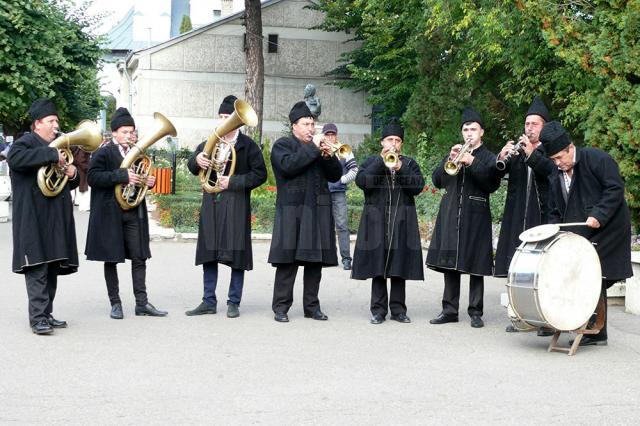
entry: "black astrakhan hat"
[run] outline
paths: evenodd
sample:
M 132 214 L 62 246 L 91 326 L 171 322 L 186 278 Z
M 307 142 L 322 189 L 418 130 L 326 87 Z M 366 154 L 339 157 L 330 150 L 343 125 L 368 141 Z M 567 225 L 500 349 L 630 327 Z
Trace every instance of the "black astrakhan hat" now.
M 28 113 L 32 121 L 35 121 L 51 115 L 58 115 L 57 111 L 55 106 L 51 100 L 47 98 L 40 98 L 33 102 L 31 106 L 28 111 Z
M 313 118 L 313 115 L 307 105 L 304 101 L 298 101 L 292 108 L 289 114 L 289 119 L 292 125 L 296 122 L 301 118 L 308 117 Z
M 542 100 L 539 96 L 535 96 L 525 116 L 533 115 L 537 115 L 543 118 L 547 122 L 551 121 L 551 117 L 549 112 L 546 106 Z
M 461 127 L 466 123 L 473 122 L 477 122 L 484 130 L 484 126 L 482 118 L 478 112 L 470 106 L 466 106 L 462 112 Z
M 233 95 L 229 95 L 224 98 L 219 108 L 218 113 L 219 114 L 231 114 L 235 111 L 234 104 L 237 99 L 237 97 Z
M 111 120 L 111 130 L 114 131 L 123 126 L 131 126 L 135 127 L 135 121 L 126 108 L 120 107 L 114 113 Z
M 382 139 L 383 139 L 389 136 L 396 136 L 402 139 L 404 139 L 404 130 L 402 126 L 398 123 L 396 122 L 391 122 L 384 127 L 382 133 Z
M 539 138 L 545 149 L 547 156 L 553 156 L 568 146 L 571 142 L 568 134 L 564 127 L 557 121 L 552 121 L 545 124 L 541 130 Z

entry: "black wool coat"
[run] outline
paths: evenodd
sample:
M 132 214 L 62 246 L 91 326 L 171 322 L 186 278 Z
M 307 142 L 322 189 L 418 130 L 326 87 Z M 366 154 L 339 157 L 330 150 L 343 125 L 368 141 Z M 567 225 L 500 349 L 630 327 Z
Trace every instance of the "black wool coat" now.
M 401 156 L 402 166 L 393 177 L 379 154 L 366 159 L 360 167 L 356 179 L 356 185 L 364 191 L 365 200 L 354 252 L 351 278 L 364 279 L 376 277 L 397 277 L 410 280 L 424 280 L 422 251 L 415 202 L 415 197 L 421 193 L 425 183 L 424 178 L 416 161 L 409 157 Z
M 426 265 L 431 269 L 442 272 L 452 270 L 475 275 L 493 275 L 492 225 L 489 197 L 500 185 L 500 181 L 494 173 L 496 157 L 482 144 L 471 153 L 476 158 L 469 167 L 462 167 L 456 177 L 445 174 L 444 165 L 449 156 L 444 158 L 432 175 L 433 184 L 438 188 L 446 190 L 441 201 L 440 206 L 427 256 Z
M 596 148 L 577 148 L 576 162 L 573 168 L 573 177 L 566 202 L 563 193 L 564 182 L 563 174 L 559 173 L 551 179 L 550 223 L 560 223 L 583 222 L 590 216 L 596 218 L 600 223 L 600 228 L 595 229 L 584 226 L 561 228 L 565 231 L 570 231 L 583 236 L 594 244 L 601 263 L 603 279 L 612 280 L 621 280 L 632 276 L 630 243 L 631 235 L 630 213 L 624 197 L 624 185 L 617 164 L 609 154 Z
M 319 149 L 312 143 L 306 144 L 291 135 L 277 140 L 272 147 L 271 161 L 277 185 L 276 213 L 268 262 L 275 266 L 279 264 L 302 263 L 320 263 L 324 266 L 334 266 L 338 264 L 336 248 L 334 222 L 332 211 L 331 195 L 328 189 L 328 182 L 338 181 L 342 175 L 342 168 L 339 161 L 335 156 L 328 158 L 322 157 Z
M 119 151 L 117 143 L 111 142 L 98 149 L 92 156 L 91 162 L 88 173 L 88 182 L 91 187 L 90 210 L 89 224 L 85 252 L 88 260 L 122 263 L 127 259 L 131 259 L 130 253 L 125 249 L 124 234 L 122 223 L 123 211 L 115 197 L 115 185 L 128 183 L 128 170 L 119 167 L 124 158 Z M 147 212 L 146 202 L 144 199 L 141 204 L 130 210 L 136 213 L 138 221 L 140 253 L 144 259 L 150 258 L 148 217 Z
M 498 277 L 506 277 L 515 251 L 520 244 L 519 235 L 525 230 L 548 222 L 549 198 L 549 177 L 557 173 L 557 167 L 546 155 L 543 145 L 541 143 L 527 159 L 523 154 L 512 157 L 503 171 L 495 170 L 496 176 L 502 179 L 508 172 L 508 182 L 507 193 L 496 253 L 494 275 Z M 531 180 L 527 177 L 531 168 Z
M 47 142 L 35 133 L 28 133 L 17 140 L 9 152 L 7 160 L 10 170 L 12 190 L 13 272 L 24 273 L 24 268 L 45 263 L 58 262 L 60 266 L 59 275 L 75 273 L 78 267 L 78 259 L 73 206 L 70 190 L 75 189 L 79 183 L 78 175 L 69 180 L 60 193 L 54 197 L 45 197 L 37 185 L 37 173 L 40 167 L 59 162 L 58 149 L 49 147 Z
M 227 190 L 214 194 L 203 192 L 199 223 L 198 237 L 195 263 L 198 265 L 209 262 L 216 262 L 224 264 L 236 269 L 252 270 L 253 266 L 251 239 L 251 209 L 250 198 L 251 190 L 259 186 L 266 181 L 267 173 L 263 157 L 259 147 L 252 139 L 245 135 L 239 134 L 235 147 L 236 153 L 236 162 L 234 174 L 229 180 L 229 186 Z M 198 146 L 188 162 L 188 168 L 194 175 L 198 175 L 201 170 L 196 161 L 196 156 L 202 152 L 205 142 Z M 216 176 L 212 171 L 212 179 Z

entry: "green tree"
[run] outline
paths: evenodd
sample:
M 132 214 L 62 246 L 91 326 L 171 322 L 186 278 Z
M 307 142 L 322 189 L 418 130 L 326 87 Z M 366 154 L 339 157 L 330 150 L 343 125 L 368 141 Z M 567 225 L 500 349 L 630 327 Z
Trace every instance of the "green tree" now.
M 89 32 L 98 18 L 87 17 L 86 11 L 91 3 L 85 2 L 76 9 L 69 0 L 14 0 L 1 2 L 0 13 L 0 119 L 11 132 L 28 127 L 28 120 L 26 112 L 33 101 L 40 97 L 51 97 L 58 107 L 62 128 L 68 129 L 83 119 L 95 119 L 101 105 L 97 76 L 99 60 L 102 54 L 99 44 L 100 39 Z
M 189 15 L 183 15 L 179 30 L 179 33 L 182 34 L 184 33 L 192 30 L 192 23 Z

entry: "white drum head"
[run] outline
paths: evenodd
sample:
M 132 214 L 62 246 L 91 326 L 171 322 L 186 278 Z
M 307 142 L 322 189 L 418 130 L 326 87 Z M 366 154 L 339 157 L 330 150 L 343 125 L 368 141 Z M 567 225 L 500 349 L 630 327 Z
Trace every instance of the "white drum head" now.
M 540 309 L 547 322 L 557 330 L 566 331 L 576 330 L 586 323 L 595 310 L 600 296 L 601 288 L 601 269 L 599 260 L 596 250 L 586 238 L 569 232 L 562 232 L 550 246 L 546 247 L 538 268 L 538 294 Z
M 528 229 L 524 231 L 519 235 L 519 239 L 524 242 L 535 242 L 544 240 L 550 238 L 559 232 L 560 228 L 558 225 L 552 224 L 544 224 Z

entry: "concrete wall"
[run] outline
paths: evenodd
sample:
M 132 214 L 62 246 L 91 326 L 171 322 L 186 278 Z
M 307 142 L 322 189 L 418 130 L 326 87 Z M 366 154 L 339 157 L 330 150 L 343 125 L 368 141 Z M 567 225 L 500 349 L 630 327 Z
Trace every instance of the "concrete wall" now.
M 182 146 L 193 146 L 210 134 L 215 126 L 218 106 L 228 93 L 244 98 L 245 64 L 243 46 L 243 36 L 245 29 L 238 18 L 177 42 L 159 50 L 137 55 L 137 62 L 132 69 L 133 85 L 133 112 L 144 134 L 144 123 L 150 122 L 152 113 L 157 110 L 169 117 L 178 129 Z M 365 93 L 355 93 L 332 86 L 324 74 L 335 67 L 340 54 L 355 47 L 354 43 L 344 43 L 349 38 L 345 35 L 306 29 L 321 22 L 323 15 L 303 8 L 309 1 L 286 0 L 263 9 L 263 35 L 279 34 L 278 53 L 268 53 L 266 43 L 264 50 L 265 63 L 264 134 L 271 138 L 278 137 L 283 131 L 289 110 L 294 103 L 302 99 L 305 85 L 311 83 L 315 85 L 322 104 L 322 113 L 318 122 L 336 122 L 340 130 L 340 140 L 353 144 L 361 141 L 370 130 L 370 106 L 365 102 Z

